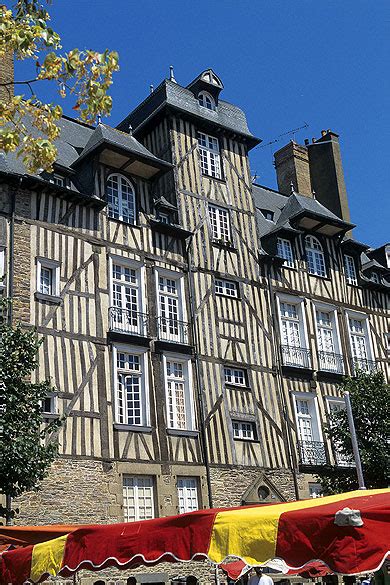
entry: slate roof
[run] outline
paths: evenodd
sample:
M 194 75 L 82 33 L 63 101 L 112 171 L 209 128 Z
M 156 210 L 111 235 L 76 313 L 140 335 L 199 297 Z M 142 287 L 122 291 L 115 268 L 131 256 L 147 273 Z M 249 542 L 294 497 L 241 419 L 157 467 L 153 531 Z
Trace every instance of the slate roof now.
M 101 123 L 94 129 L 94 130 L 82 151 L 78 159 L 73 163 L 77 163 L 89 154 L 104 144 L 114 146 L 123 150 L 130 154 L 134 154 L 140 156 L 158 164 L 158 166 L 163 166 L 170 167 L 171 165 L 155 156 L 131 135 L 129 134 Z
M 166 79 L 136 108 L 117 126 L 126 132 L 131 124 L 134 132 L 138 131 L 157 113 L 166 107 L 171 107 L 177 110 L 190 114 L 203 122 L 210 123 L 246 137 L 251 146 L 254 146 L 260 142 L 249 130 L 244 112 L 238 107 L 223 100 L 219 99 L 216 112 L 200 106 L 197 99 L 191 90 L 167 79 Z

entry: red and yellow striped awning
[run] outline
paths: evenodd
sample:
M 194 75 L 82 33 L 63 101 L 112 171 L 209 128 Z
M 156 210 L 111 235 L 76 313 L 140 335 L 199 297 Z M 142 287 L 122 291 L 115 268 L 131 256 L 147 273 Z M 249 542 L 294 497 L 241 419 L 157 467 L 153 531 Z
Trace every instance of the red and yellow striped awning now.
M 0 582 L 18 585 L 26 581 L 39 582 L 49 575 L 69 576 L 81 569 L 97 570 L 112 566 L 119 568 L 131 568 L 141 565 L 152 566 L 161 562 L 191 561 L 208 559 L 217 564 L 232 556 L 242 559 L 247 565 L 261 565 L 276 559 L 282 560 L 288 570 L 297 570 L 314 561 L 321 561 L 334 572 L 348 575 L 376 570 L 390 552 L 390 489 L 360 491 L 309 500 L 277 504 L 226 509 L 203 510 L 171 517 L 128 523 L 74 527 L 53 539 L 3 553 L 0 558 Z

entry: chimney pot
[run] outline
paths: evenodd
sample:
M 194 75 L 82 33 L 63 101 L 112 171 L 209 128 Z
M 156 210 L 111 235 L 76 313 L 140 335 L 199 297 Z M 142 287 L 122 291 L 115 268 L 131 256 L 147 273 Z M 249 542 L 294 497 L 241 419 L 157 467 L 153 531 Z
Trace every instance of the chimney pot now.
M 304 143 L 306 146 L 309 145 L 309 141 L 310 140 L 306 139 L 305 138 Z
M 327 131 L 325 130 L 321 130 L 321 135 L 324 136 L 326 135 Z

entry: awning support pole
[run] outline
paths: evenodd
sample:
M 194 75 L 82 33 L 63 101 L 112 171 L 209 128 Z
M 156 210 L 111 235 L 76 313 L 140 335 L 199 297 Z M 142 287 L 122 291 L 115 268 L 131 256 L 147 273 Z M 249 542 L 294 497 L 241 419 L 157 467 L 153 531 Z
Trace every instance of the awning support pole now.
M 348 423 L 351 437 L 354 459 L 355 460 L 359 489 L 366 490 L 364 479 L 359 450 L 352 409 L 349 390 L 344 392 L 344 393 Z

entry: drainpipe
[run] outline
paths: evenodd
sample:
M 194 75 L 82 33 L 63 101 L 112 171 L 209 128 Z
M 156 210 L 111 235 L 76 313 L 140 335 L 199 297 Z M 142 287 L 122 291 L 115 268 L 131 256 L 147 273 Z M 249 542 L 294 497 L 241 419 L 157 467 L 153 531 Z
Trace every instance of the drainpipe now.
M 199 337 L 198 332 L 197 321 L 195 313 L 194 292 L 194 285 L 192 269 L 192 259 L 191 250 L 193 234 L 186 245 L 186 253 L 188 282 L 189 294 L 190 312 L 191 327 L 193 339 L 195 371 L 197 391 L 201 421 L 200 428 L 200 438 L 206 472 L 206 477 L 208 493 L 209 507 L 213 507 L 212 491 L 210 469 L 210 465 L 207 448 L 207 439 L 205 425 L 205 406 L 203 398 L 203 389 L 198 350 L 198 343 Z
M 7 308 L 7 322 L 8 326 L 12 326 L 13 318 L 13 304 L 12 306 L 13 296 L 14 270 L 14 236 L 15 214 L 15 205 L 16 193 L 14 189 L 12 189 L 10 197 L 10 222 L 9 239 L 8 262 L 8 296 L 11 300 Z M 12 499 L 10 495 L 6 494 L 5 498 L 6 502 L 6 508 L 9 513 L 12 509 Z M 12 525 L 12 518 L 7 515 L 6 520 L 6 525 L 8 526 Z M 18 188 L 20 188 L 22 181 L 22 176 L 19 180 Z
M 270 272 L 267 268 L 267 273 L 268 291 L 270 300 L 272 325 L 273 330 L 276 334 L 272 336 L 272 343 L 273 355 L 277 371 L 277 381 L 278 391 L 282 408 L 282 419 L 285 429 L 285 434 L 287 441 L 287 451 L 289 464 L 293 477 L 294 490 L 296 500 L 299 500 L 299 491 L 297 475 L 294 456 L 292 447 L 293 443 L 290 425 L 288 423 L 288 411 L 283 388 L 283 381 L 280 358 L 279 348 L 276 340 L 279 329 L 278 321 L 275 316 L 277 315 L 275 304 L 275 297 L 274 290 L 271 278 Z

